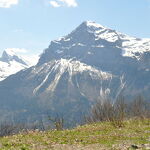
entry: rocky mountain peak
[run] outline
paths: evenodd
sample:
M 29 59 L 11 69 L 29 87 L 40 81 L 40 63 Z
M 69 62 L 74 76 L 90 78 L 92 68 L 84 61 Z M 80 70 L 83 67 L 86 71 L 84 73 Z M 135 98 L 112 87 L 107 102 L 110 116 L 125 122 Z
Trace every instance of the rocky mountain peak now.
M 0 61 L 7 62 L 5 63 L 10 63 L 10 61 L 15 61 L 22 64 L 27 66 L 28 64 L 22 59 L 24 58 L 22 58 L 15 53 L 12 49 L 7 49 L 3 51 L 2 56 L 0 59 Z

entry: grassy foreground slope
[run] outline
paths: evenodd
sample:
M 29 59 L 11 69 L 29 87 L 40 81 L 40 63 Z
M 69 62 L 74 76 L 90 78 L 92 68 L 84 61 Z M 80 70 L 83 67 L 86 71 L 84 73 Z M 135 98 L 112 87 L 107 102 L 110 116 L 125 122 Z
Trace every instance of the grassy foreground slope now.
M 24 132 L 17 135 L 16 135 L 5 137 L 0 138 L 0 149 L 11 150 L 11 149 L 18 150 L 41 150 L 46 150 L 50 149 L 59 150 L 87 150 L 110 149 L 132 149 L 138 145 L 145 145 L 150 143 L 150 120 L 131 120 L 129 121 L 125 121 L 124 123 L 124 127 L 120 128 L 116 128 L 109 122 L 105 122 L 92 124 L 88 125 L 80 126 L 76 128 L 71 130 L 55 131 L 56 130 L 50 131 L 37 131 L 39 130 Z M 149 145 L 148 147 L 142 148 L 143 149 L 148 149 Z

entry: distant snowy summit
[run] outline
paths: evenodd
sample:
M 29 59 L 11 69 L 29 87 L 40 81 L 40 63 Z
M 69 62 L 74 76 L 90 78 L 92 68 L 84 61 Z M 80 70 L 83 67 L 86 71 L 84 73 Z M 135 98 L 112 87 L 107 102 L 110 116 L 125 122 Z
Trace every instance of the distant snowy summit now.
M 4 50 L 0 59 L 0 81 L 4 80 L 6 78 L 10 75 L 14 74 L 23 69 L 28 68 L 31 66 L 35 65 L 36 64 L 38 60 L 38 56 L 36 57 L 19 56 L 13 49 L 8 49 Z

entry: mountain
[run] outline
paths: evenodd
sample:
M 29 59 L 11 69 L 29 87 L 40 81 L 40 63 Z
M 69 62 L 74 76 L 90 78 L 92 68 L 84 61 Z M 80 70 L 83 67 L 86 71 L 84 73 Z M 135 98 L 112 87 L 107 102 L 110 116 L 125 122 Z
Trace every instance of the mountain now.
M 30 59 L 26 57 L 20 56 L 13 51 L 13 49 L 7 49 L 5 50 L 4 50 L 0 59 L 0 81 L 4 80 L 6 78 L 10 75 L 14 74 L 19 71 L 23 69 L 29 68 L 31 66 L 35 65 L 37 63 L 37 59 L 39 58 L 33 58 L 31 61 Z
M 89 21 L 83 23 L 69 34 L 51 42 L 48 48 L 44 50 L 37 64 L 29 69 L 23 70 L 9 77 L 0 83 L 0 95 L 1 99 L 0 102 L 1 118 L 12 118 L 16 121 L 25 119 L 28 121 L 39 119 L 48 114 L 52 116 L 58 114 L 62 115 L 69 120 L 80 120 L 80 117 L 87 112 L 92 105 L 98 100 L 105 97 L 110 97 L 115 100 L 117 96 L 122 93 L 129 98 L 141 93 L 147 100 L 150 95 L 150 39 L 142 39 L 131 37 L 93 22 Z

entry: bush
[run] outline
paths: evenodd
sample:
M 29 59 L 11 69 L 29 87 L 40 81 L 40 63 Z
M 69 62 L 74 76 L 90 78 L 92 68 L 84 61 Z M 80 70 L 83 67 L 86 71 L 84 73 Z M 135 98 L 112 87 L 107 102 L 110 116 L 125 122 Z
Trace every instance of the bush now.
M 58 131 L 63 130 L 64 124 L 64 118 L 59 116 L 58 114 L 57 116 L 52 118 L 52 117 L 49 116 L 48 119 L 53 123 L 56 130 Z
M 138 96 L 133 100 L 131 102 L 125 99 L 124 96 L 119 96 L 114 102 L 110 99 L 102 99 L 98 101 L 97 102 L 91 109 L 90 115 L 89 115 L 86 117 L 85 118 L 86 122 L 90 123 L 91 122 L 109 121 L 110 122 L 116 127 L 123 127 L 124 125 L 124 120 L 127 118 L 141 118 L 145 119 L 146 118 L 150 118 L 150 109 L 149 105 L 150 103 L 146 102 L 142 96 Z
M 11 123 L 4 123 L 0 125 L 0 136 L 5 136 L 12 135 L 18 133 L 22 130 L 25 129 L 25 126 L 20 124 L 21 125 L 17 124 L 19 125 L 15 125 Z

